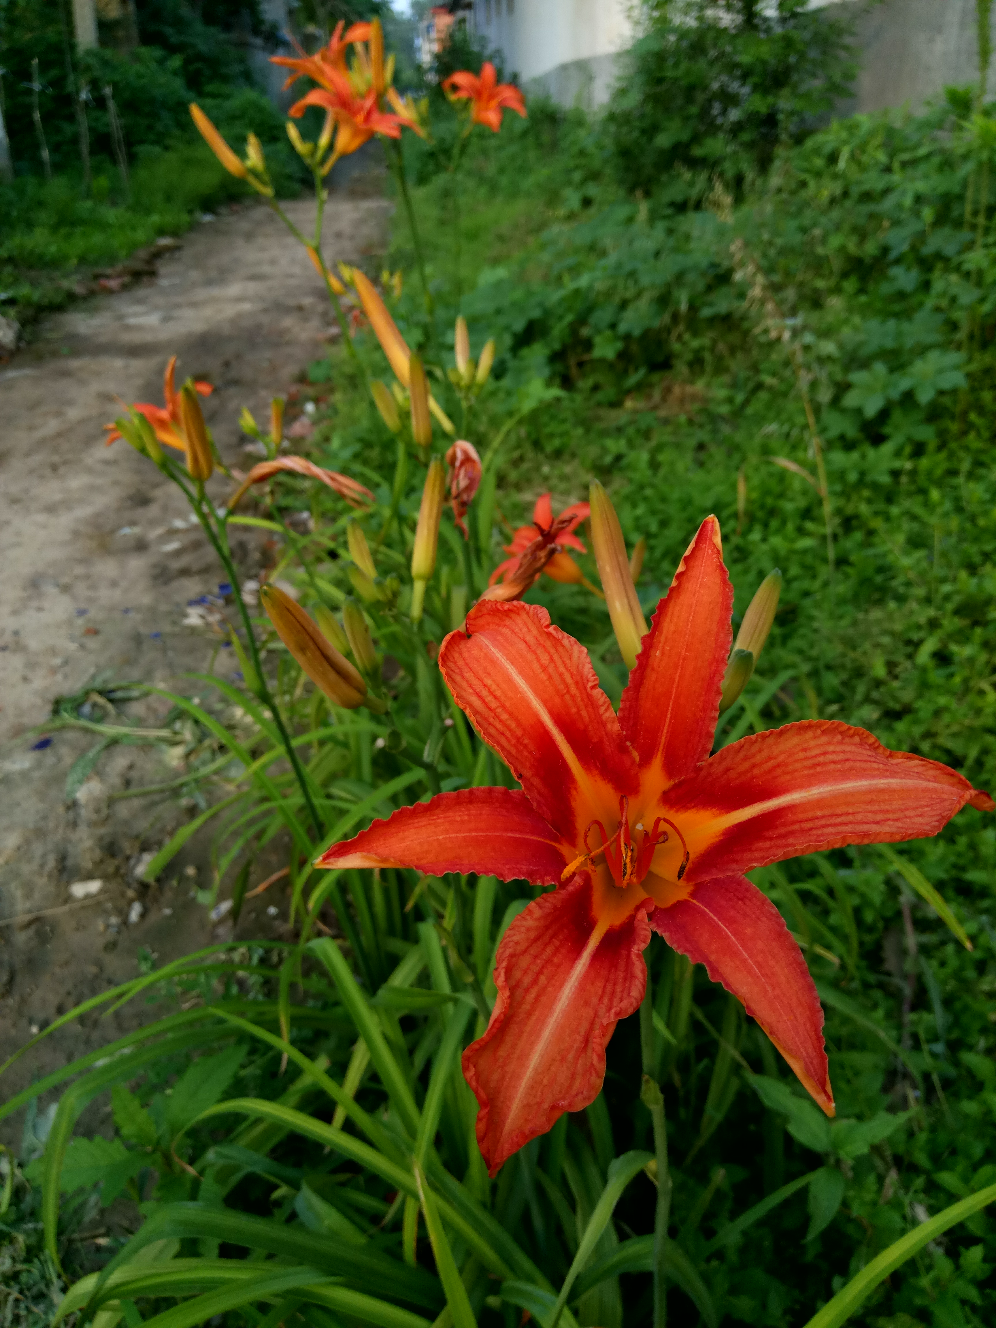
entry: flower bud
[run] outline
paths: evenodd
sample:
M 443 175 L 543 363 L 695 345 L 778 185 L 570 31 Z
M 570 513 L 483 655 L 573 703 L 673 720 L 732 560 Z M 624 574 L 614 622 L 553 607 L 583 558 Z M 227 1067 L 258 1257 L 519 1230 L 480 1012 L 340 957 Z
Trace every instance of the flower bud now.
M 239 424 L 243 432 L 249 436 L 258 439 L 259 435 L 259 429 L 254 417 L 247 407 L 243 407 L 240 415 Z
M 755 665 L 755 656 L 749 651 L 734 647 L 723 679 L 719 713 L 723 714 L 740 696 L 750 679 Z
M 251 132 L 247 135 L 246 148 L 246 164 L 248 168 L 262 175 L 266 173 L 266 163 L 261 144 L 255 133 Z
M 641 536 L 634 547 L 633 552 L 630 558 L 630 574 L 635 586 L 638 582 L 641 574 L 647 547 L 647 543 L 646 538 Z
M 445 494 L 446 471 L 442 462 L 438 457 L 432 460 L 429 466 L 421 501 L 412 555 L 411 572 L 414 581 L 411 615 L 413 621 L 420 621 L 426 585 L 435 568 L 439 528 Z
M 357 567 L 371 580 L 375 580 L 377 576 L 377 571 L 366 537 L 362 528 L 357 521 L 350 521 L 347 526 L 347 542 L 350 556 Z
M 352 652 L 361 672 L 368 676 L 375 676 L 378 665 L 370 630 L 361 608 L 354 599 L 347 599 L 343 607 L 343 626 Z
M 464 535 L 465 539 L 469 538 L 465 520 L 466 514 L 479 486 L 482 475 L 482 463 L 476 448 L 466 440 L 457 440 L 447 451 L 445 459 L 449 469 L 448 482 L 455 523 Z
M 313 144 L 304 141 L 296 124 L 292 121 L 288 120 L 285 127 L 289 139 L 295 151 L 304 162 L 310 163 L 314 154 L 315 149 Z
M 271 584 L 265 584 L 260 591 L 260 601 L 281 640 L 305 673 L 333 703 L 344 708 L 354 709 L 365 703 L 366 684 L 357 669 L 335 648 L 305 611 L 287 594 Z
M 483 348 L 477 366 L 475 381 L 478 387 L 483 386 L 489 377 L 494 361 L 496 352 L 496 344 L 494 339 L 490 339 Z
M 375 581 L 358 567 L 354 565 L 347 568 L 347 574 L 354 590 L 365 603 L 372 603 L 379 602 L 384 598 Z
M 283 436 L 283 426 L 285 399 L 276 397 L 271 400 L 270 427 L 271 438 L 274 445 L 279 445 Z
M 183 386 L 180 393 L 180 411 L 182 427 L 186 443 L 187 467 L 190 475 L 194 480 L 204 482 L 211 476 L 214 466 L 212 451 L 198 397 L 192 382 L 188 381 Z
M 590 494 L 592 543 L 613 628 L 624 661 L 630 669 L 634 666 L 647 627 L 635 589 L 621 529 L 616 512 L 603 486 L 596 481 L 592 483 Z
M 370 384 L 371 394 L 377 409 L 386 426 L 392 434 L 398 434 L 401 429 L 401 420 L 397 403 L 391 392 L 382 381 L 374 380 Z
M 465 378 L 470 362 L 470 351 L 469 334 L 466 319 L 461 315 L 456 319 L 454 348 L 455 352 L 455 362 L 457 370 L 461 378 Z
M 192 119 L 207 144 L 222 165 L 230 174 L 243 179 L 248 179 L 248 170 L 245 164 L 229 146 L 208 117 L 195 103 L 191 103 L 189 108 Z
M 745 613 L 734 646 L 734 650 L 750 651 L 755 666 L 767 639 L 776 613 L 782 582 L 782 573 L 776 568 L 761 583 Z
M 412 436 L 417 446 L 423 449 L 428 448 L 432 441 L 432 429 L 429 402 L 428 384 L 423 364 L 418 356 L 414 354 L 410 357 L 409 384 Z
M 314 616 L 319 628 L 328 641 L 340 652 L 345 653 L 349 648 L 349 642 L 343 629 L 332 611 L 326 605 L 319 605 L 315 610 Z

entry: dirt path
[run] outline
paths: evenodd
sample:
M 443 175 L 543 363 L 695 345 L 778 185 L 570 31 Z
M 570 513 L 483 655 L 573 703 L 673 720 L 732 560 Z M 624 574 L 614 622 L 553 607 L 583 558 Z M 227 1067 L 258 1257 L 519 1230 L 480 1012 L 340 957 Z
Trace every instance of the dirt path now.
M 123 441 L 105 449 L 101 426 L 118 413 L 115 398 L 161 402 L 163 366 L 175 352 L 181 379 L 190 373 L 216 385 L 204 409 L 226 462 L 246 469 L 253 459 L 237 422 L 243 405 L 265 422 L 271 396 L 286 394 L 303 366 L 320 356 L 332 332 L 333 318 L 312 269 L 271 212 L 255 205 L 196 226 L 146 284 L 88 301 L 43 323 L 36 341 L 0 370 L 0 690 L 0 1059 L 72 1004 L 135 974 L 140 946 L 165 960 L 210 941 L 210 921 L 188 898 L 201 870 L 195 859 L 182 859 L 170 880 L 147 891 L 135 879 L 137 857 L 161 844 L 179 808 L 112 798 L 125 786 L 169 778 L 159 755 L 138 747 L 114 747 L 68 807 L 65 801 L 66 774 L 74 759 L 93 745 L 92 734 L 60 733 L 40 751 L 21 734 L 47 717 L 54 697 L 77 692 L 99 675 L 171 683 L 183 672 L 204 668 L 213 645 L 204 632 L 186 622 L 189 602 L 217 590 L 222 575 L 201 531 L 190 528 L 182 496 Z M 386 214 L 377 176 L 354 178 L 329 206 L 325 228 L 326 252 L 354 262 L 381 244 Z M 0 1087 L 0 1099 L 90 1040 L 77 1036 L 24 1059 Z M 105 882 L 98 895 L 76 904 L 68 887 L 87 878 Z M 294 201 L 287 211 L 310 230 L 311 205 Z M 154 721 L 162 703 L 148 701 L 142 719 Z M 54 909 L 34 922 L 14 922 L 28 913 Z M 92 1034 L 97 1044 L 113 1033 L 106 1024 Z

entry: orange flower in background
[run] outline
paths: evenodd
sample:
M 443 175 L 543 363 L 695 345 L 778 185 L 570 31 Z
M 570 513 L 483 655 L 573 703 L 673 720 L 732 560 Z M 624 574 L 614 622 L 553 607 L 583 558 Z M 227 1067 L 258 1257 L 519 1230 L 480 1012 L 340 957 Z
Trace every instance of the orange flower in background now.
M 160 443 L 186 453 L 188 448 L 181 417 L 181 398 L 175 387 L 175 368 L 177 356 L 173 356 L 167 364 L 164 375 L 164 408 L 150 403 L 135 402 L 131 407 L 149 421 Z M 193 387 L 198 395 L 205 396 L 212 394 L 213 386 L 204 381 L 193 381 Z M 122 436 L 116 425 L 110 424 L 103 426 L 108 433 L 105 444 L 109 445 Z
M 317 865 L 334 869 L 404 867 L 435 875 L 472 872 L 557 888 L 534 899 L 510 925 L 498 949 L 495 973 L 497 997 L 486 1032 L 463 1053 L 463 1071 L 480 1104 L 476 1134 L 490 1173 L 565 1112 L 585 1108 L 601 1090 L 606 1046 L 618 1021 L 639 1007 L 647 979 L 642 954 L 654 930 L 741 1000 L 824 1112 L 834 1115 L 819 998 L 799 948 L 776 908 L 743 873 L 793 856 L 859 844 L 934 836 L 966 804 L 991 812 L 996 804 L 956 772 L 935 761 L 886 749 L 869 732 L 834 721 L 804 721 L 745 738 L 710 756 L 731 640 L 732 589 L 724 566 L 718 522 L 711 516 L 700 526 L 655 614 L 616 714 L 600 688 L 586 650 L 551 623 L 545 609 L 519 603 L 479 603 L 444 641 L 437 658 L 448 687 L 482 739 L 506 761 L 522 789 L 477 788 L 445 793 L 400 811 L 323 854 Z
M 574 504 L 564 509 L 557 518 L 553 517 L 550 493 L 545 493 L 538 498 L 534 507 L 532 524 L 520 527 L 514 532 L 510 544 L 502 547 L 510 556 L 495 568 L 489 579 L 489 587 L 515 574 L 521 557 L 538 540 L 541 547 L 559 546 L 540 569 L 557 581 L 567 583 L 583 583 L 585 579 L 580 569 L 563 549 L 568 547 L 585 554 L 587 548 L 573 532 L 591 514 L 588 502 Z
M 463 534 L 465 539 L 469 538 L 465 520 L 467 512 L 480 484 L 482 473 L 482 463 L 476 448 L 466 440 L 458 440 L 448 449 L 445 460 L 449 468 L 448 482 L 454 521 Z
M 370 23 L 354 23 L 344 34 L 345 22 L 339 21 L 328 44 L 309 56 L 298 46 L 299 55 L 295 57 L 271 56 L 269 61 L 276 65 L 286 67 L 292 71 L 283 85 L 283 90 L 287 89 L 300 77 L 309 77 L 321 87 L 331 88 L 331 76 L 335 72 L 345 75 L 347 71 L 346 57 L 349 47 L 353 42 L 368 39 Z
M 288 456 L 258 463 L 251 469 L 236 491 L 227 502 L 228 511 L 233 510 L 251 486 L 271 478 L 277 473 L 292 473 L 321 481 L 347 501 L 352 507 L 359 508 L 373 503 L 374 495 L 370 490 L 350 477 L 338 472 L 327 470 L 299 456 Z
M 523 94 L 514 84 L 498 83 L 496 69 L 490 61 L 485 61 L 479 76 L 466 71 L 458 71 L 443 81 L 443 89 L 452 99 L 468 99 L 471 104 L 471 121 L 488 127 L 497 133 L 500 129 L 505 108 L 513 110 L 525 119 L 527 114 Z

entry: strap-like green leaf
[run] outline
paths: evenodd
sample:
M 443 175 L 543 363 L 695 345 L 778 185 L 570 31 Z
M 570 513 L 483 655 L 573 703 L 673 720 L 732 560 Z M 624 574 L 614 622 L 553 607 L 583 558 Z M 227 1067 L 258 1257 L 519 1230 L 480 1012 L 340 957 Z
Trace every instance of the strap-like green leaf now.
M 703 1252 L 703 1257 L 707 1257 L 719 1248 L 736 1240 L 750 1227 L 760 1220 L 776 1207 L 802 1189 L 808 1186 L 821 1169 L 817 1168 L 786 1184 L 746 1211 L 717 1234 L 708 1244 Z
M 600 1197 L 596 1203 L 579 1244 L 577 1252 L 563 1283 L 551 1321 L 551 1328 L 556 1328 L 576 1278 L 590 1257 L 600 1237 L 611 1219 L 615 1207 L 623 1192 L 632 1179 L 639 1174 L 651 1159 L 652 1155 L 642 1151 L 632 1151 L 613 1160 L 608 1169 L 608 1179 Z
M 951 1227 L 971 1216 L 996 1200 L 996 1183 L 950 1206 L 892 1244 L 874 1259 L 808 1321 L 804 1328 L 840 1328 L 860 1306 L 869 1293 L 897 1268 Z
M 938 915 L 963 946 L 970 951 L 974 948 L 964 928 L 940 893 L 914 864 L 905 860 L 888 845 L 880 845 L 879 850 L 893 869 L 899 872 L 908 884 Z
M 371 1060 L 405 1128 L 414 1136 L 418 1130 L 419 1112 L 407 1082 L 384 1037 L 377 1017 L 359 986 L 338 946 L 330 938 L 322 938 L 309 943 L 308 947 L 324 964 L 335 982 L 341 998 L 370 1052 Z
M 414 1173 L 420 1201 L 438 1273 L 444 1289 L 447 1305 L 454 1328 L 478 1328 L 466 1289 L 461 1279 L 450 1244 L 440 1218 L 436 1198 L 426 1180 L 420 1164 L 417 1160 L 414 1165 Z

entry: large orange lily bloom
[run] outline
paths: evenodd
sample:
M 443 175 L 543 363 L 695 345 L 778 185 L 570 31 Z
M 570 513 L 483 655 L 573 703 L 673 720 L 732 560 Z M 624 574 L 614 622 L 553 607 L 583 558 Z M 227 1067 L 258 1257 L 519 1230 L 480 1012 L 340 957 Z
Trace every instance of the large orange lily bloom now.
M 482 64 L 479 76 L 466 71 L 457 71 L 444 80 L 443 88 L 453 99 L 468 99 L 471 103 L 471 122 L 487 126 L 497 133 L 501 126 L 504 107 L 513 110 L 525 119 L 527 114 L 523 94 L 514 84 L 498 83 L 496 69 L 489 60 Z
M 318 859 L 333 868 L 413 867 L 430 874 L 475 872 L 559 887 L 536 898 L 510 926 L 497 952 L 497 998 L 486 1033 L 464 1052 L 463 1071 L 480 1104 L 476 1135 L 492 1175 L 517 1148 L 596 1097 L 604 1077 L 605 1047 L 618 1021 L 640 1005 L 647 977 L 642 955 L 653 929 L 741 1000 L 824 1112 L 834 1114 L 818 997 L 801 952 L 776 908 L 743 873 L 794 856 L 859 843 L 902 840 L 936 834 L 966 804 L 993 811 L 993 800 L 940 762 L 886 749 L 868 732 L 836 721 L 804 721 L 743 739 L 710 756 L 731 635 L 732 589 L 723 563 L 718 522 L 705 520 L 660 604 L 615 715 L 582 646 L 551 624 L 545 609 L 520 603 L 480 602 L 440 648 L 439 664 L 452 694 L 484 740 L 507 761 L 522 791 L 492 788 L 453 791 L 399 811 Z
M 135 402 L 131 408 L 141 414 L 150 422 L 159 442 L 186 453 L 187 445 L 181 418 L 181 398 L 175 387 L 175 368 L 177 356 L 173 356 L 167 364 L 164 375 L 164 408 L 151 403 Z M 197 393 L 202 396 L 211 395 L 213 386 L 205 381 L 194 381 L 193 385 Z M 122 436 L 114 424 L 103 426 L 107 432 L 106 444 L 109 445 Z
M 583 578 L 581 571 L 564 549 L 569 547 L 585 554 L 586 546 L 573 532 L 590 514 L 590 505 L 586 501 L 567 506 L 554 520 L 550 492 L 538 497 L 534 507 L 532 524 L 515 529 L 510 543 L 502 548 L 510 556 L 496 567 L 489 578 L 489 586 L 513 576 L 518 567 L 522 555 L 539 539 L 544 546 L 554 543 L 559 547 L 543 568 L 544 573 L 560 583 L 579 583 Z
M 300 118 L 308 106 L 314 105 L 322 107 L 333 117 L 337 126 L 335 149 L 332 161 L 354 152 L 376 134 L 400 139 L 401 123 L 397 115 L 380 111 L 377 91 L 372 88 L 361 97 L 355 93 L 347 76 L 336 70 L 330 70 L 326 86 L 311 89 L 307 94 L 291 106 L 289 113 L 292 118 Z

